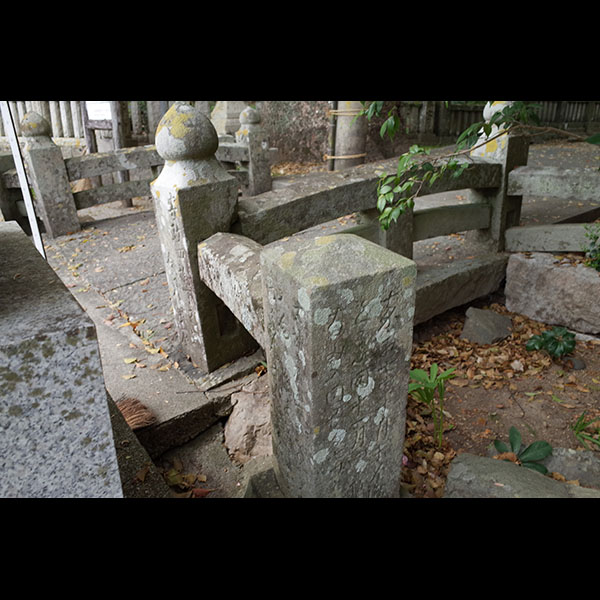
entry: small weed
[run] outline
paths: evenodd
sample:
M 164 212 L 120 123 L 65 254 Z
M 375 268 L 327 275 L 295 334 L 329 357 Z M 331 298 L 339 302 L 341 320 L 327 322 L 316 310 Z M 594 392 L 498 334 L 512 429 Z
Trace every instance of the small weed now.
M 542 441 L 537 441 L 526 447 L 522 447 L 522 437 L 519 431 L 514 426 L 509 429 L 509 439 L 510 447 L 504 442 L 497 440 L 494 441 L 495 448 L 500 453 L 499 458 L 521 465 L 544 474 L 548 472 L 545 466 L 537 462 L 544 459 L 552 453 L 552 447 L 548 442 Z
M 550 330 L 546 330 L 540 335 L 534 335 L 527 341 L 526 346 L 527 350 L 531 351 L 536 350 L 544 350 L 554 358 L 560 358 L 565 355 L 572 353 L 575 347 L 575 335 L 567 330 L 565 327 L 554 327 Z
M 585 432 L 585 429 L 593 423 L 599 420 L 597 419 L 592 419 L 586 422 L 585 419 L 586 411 L 584 411 L 578 418 L 576 422 L 572 427 L 575 437 L 582 443 L 584 447 L 590 450 L 590 448 L 586 442 L 586 440 L 600 447 L 600 427 L 596 427 L 596 432 L 592 435 Z
M 429 374 L 425 371 L 421 369 L 417 369 L 410 371 L 410 376 L 415 382 L 409 384 L 408 392 L 417 399 L 423 402 L 430 408 L 434 421 L 434 429 L 437 439 L 439 447 L 441 447 L 444 424 L 443 420 L 444 412 L 445 380 L 455 377 L 455 367 L 440 373 L 437 364 L 431 365 Z M 438 393 L 438 399 L 436 404 L 435 397 L 436 389 Z

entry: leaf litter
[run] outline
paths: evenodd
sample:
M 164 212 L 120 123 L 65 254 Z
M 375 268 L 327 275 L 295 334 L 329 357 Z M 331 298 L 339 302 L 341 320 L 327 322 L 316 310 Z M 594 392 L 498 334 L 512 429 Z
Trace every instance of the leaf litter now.
M 555 361 L 543 351 L 528 351 L 525 346 L 531 335 L 538 335 L 550 326 L 509 311 L 498 301 L 482 307 L 510 317 L 513 325 L 512 332 L 506 339 L 491 345 L 478 345 L 460 337 L 464 323 L 464 310 L 449 311 L 437 320 L 438 331 L 420 340 L 415 335 L 410 368 L 427 370 L 436 362 L 442 370 L 456 368 L 456 378 L 448 380 L 445 408 L 444 437 L 440 448 L 433 434 L 433 421 L 428 407 L 409 396 L 407 406 L 406 434 L 403 460 L 402 485 L 415 497 L 438 498 L 443 496 L 445 481 L 453 458 L 462 451 L 486 455 L 494 439 L 505 437 L 510 425 L 523 426 L 533 438 L 542 439 L 556 435 L 562 443 L 552 445 L 576 448 L 582 447 L 570 430 L 575 418 L 585 407 L 594 418 L 600 418 L 600 405 L 591 396 L 592 391 L 600 392 L 600 340 L 578 341 L 574 355 L 585 354 L 587 366 L 585 370 L 575 371 L 569 359 Z M 517 417 L 522 420 L 506 422 Z

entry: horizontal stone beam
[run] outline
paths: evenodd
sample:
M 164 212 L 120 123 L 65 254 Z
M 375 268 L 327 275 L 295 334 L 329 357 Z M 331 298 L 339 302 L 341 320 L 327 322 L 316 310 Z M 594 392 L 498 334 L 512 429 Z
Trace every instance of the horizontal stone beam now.
M 245 235 L 261 243 L 265 244 L 344 215 L 374 208 L 377 200 L 376 192 L 380 174 L 396 172 L 398 158 L 356 166 L 338 172 L 316 173 L 309 174 L 283 190 L 271 191 L 249 198 L 241 198 L 238 203 L 238 221 L 235 225 L 235 232 Z M 485 161 L 476 161 L 458 178 L 447 175 L 439 178 L 433 186 L 424 186 L 421 195 L 432 194 L 451 190 L 471 188 L 479 189 L 499 187 L 501 178 L 501 165 Z M 422 163 L 426 158 L 418 158 Z
M 93 206 L 140 196 L 148 196 L 151 194 L 150 185 L 151 179 L 136 180 L 113 184 L 106 185 L 96 188 L 73 193 L 74 200 L 77 210 Z
M 562 252 L 581 252 L 588 242 L 585 236 L 585 224 L 553 224 L 549 225 L 519 226 L 507 229 L 505 233 L 505 250 L 511 252 Z
M 579 200 L 600 200 L 600 172 L 596 169 L 567 169 L 551 167 L 519 167 L 511 171 L 508 178 L 508 195 L 542 196 L 558 198 L 566 198 L 575 197 Z
M 119 171 L 150 167 L 164 164 L 164 161 L 156 151 L 156 146 L 139 147 L 120 149 L 108 152 L 84 155 L 65 159 L 65 163 L 69 180 L 74 181 Z
M 415 208 L 413 224 L 413 241 L 417 241 L 464 231 L 489 228 L 491 210 L 489 205 L 482 203 L 441 206 L 424 209 Z
M 416 284 L 416 304 L 414 320 L 415 325 L 426 321 L 433 317 L 446 311 L 491 293 L 499 288 L 505 276 L 508 255 L 495 253 L 478 257 L 471 260 L 456 260 L 449 264 L 419 269 Z
M 226 162 L 245 162 L 249 160 L 249 155 L 248 146 L 235 143 L 220 143 L 216 153 L 216 157 L 219 161 Z
M 264 350 L 266 344 L 262 288 L 260 270 L 260 257 L 261 245 L 243 236 L 225 233 L 216 233 L 198 245 L 198 259 L 199 273 L 202 280 L 227 306 Z

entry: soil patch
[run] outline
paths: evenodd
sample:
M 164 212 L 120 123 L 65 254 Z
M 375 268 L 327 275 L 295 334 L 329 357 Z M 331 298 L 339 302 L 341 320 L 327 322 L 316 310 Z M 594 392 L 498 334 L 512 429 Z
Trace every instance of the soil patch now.
M 508 311 L 500 293 L 469 305 L 492 310 L 511 318 L 514 330 L 509 337 L 495 344 L 479 345 L 460 338 L 465 319 L 466 306 L 445 313 L 415 328 L 411 367 L 428 370 L 434 362 L 443 370 L 455 367 L 457 376 L 446 384 L 444 438 L 440 447 L 433 436 L 433 421 L 426 406 L 409 396 L 403 478 L 403 484 L 414 497 L 442 497 L 449 464 L 457 454 L 465 452 L 483 456 L 496 455 L 493 442 L 498 439 L 508 442 L 509 427 L 514 426 L 521 432 L 525 446 L 537 440 L 545 440 L 554 447 L 585 449 L 572 428 L 583 413 L 586 421 L 599 419 L 585 432 L 598 438 L 597 431 L 600 426 L 600 340 L 577 341 L 573 354 L 561 360 L 553 360 L 545 351 L 528 351 L 524 345 L 532 335 L 540 333 L 551 326 Z M 578 368 L 579 364 L 570 358 L 582 359 L 585 369 Z M 588 442 L 589 450 L 600 450 L 598 445 Z

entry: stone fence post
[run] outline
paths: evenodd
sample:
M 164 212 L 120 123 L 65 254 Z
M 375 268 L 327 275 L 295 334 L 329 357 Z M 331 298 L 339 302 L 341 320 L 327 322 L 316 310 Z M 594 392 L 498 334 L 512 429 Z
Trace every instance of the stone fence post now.
M 286 497 L 399 497 L 415 301 L 416 266 L 413 261 L 357 236 L 345 234 L 314 238 L 292 237 L 266 245 L 261 254 L 269 384 L 271 389 L 274 466 L 279 485 Z
M 176 102 L 160 120 L 155 136 L 157 152 L 166 162 L 158 178 L 151 183 L 157 225 L 179 340 L 183 349 L 197 366 L 207 372 L 235 359 L 257 345 L 229 310 L 201 280 L 198 271 L 197 248 L 199 243 L 216 233 L 229 231 L 237 200 L 238 181 L 224 170 L 214 156 L 218 146 L 218 136 L 210 120 L 199 110 L 185 103 Z
M 261 117 L 257 110 L 251 107 L 246 107 L 239 115 L 240 128 L 236 133 L 236 143 L 247 144 L 249 157 L 248 168 L 249 179 L 247 193 L 250 197 L 272 190 L 272 181 L 270 169 L 270 154 L 269 145 L 266 133 L 261 125 Z
M 25 114 L 21 122 L 21 135 L 25 138 L 23 147 L 24 157 L 34 194 L 33 201 L 38 215 L 44 224 L 47 236 L 52 238 L 80 230 L 80 225 L 74 200 L 61 150 L 51 139 L 51 127 L 47 120 L 35 112 L 30 112 Z
M 489 202 L 491 209 L 490 229 L 472 232 L 478 241 L 485 243 L 494 251 L 503 251 L 505 247 L 504 235 L 507 228 L 519 225 L 522 201 L 522 196 L 509 196 L 507 192 L 508 178 L 510 171 L 517 167 L 526 165 L 528 160 L 529 141 L 526 136 L 505 133 L 497 137 L 498 127 L 494 125 L 489 136 L 482 134 L 476 145 L 481 144 L 490 139 L 486 144 L 472 151 L 470 155 L 496 162 L 503 164 L 502 180 L 499 188 L 487 190 L 470 190 L 470 195 L 479 201 Z M 484 119 L 488 121 L 493 115 L 512 102 L 499 102 L 487 103 L 483 112 Z

